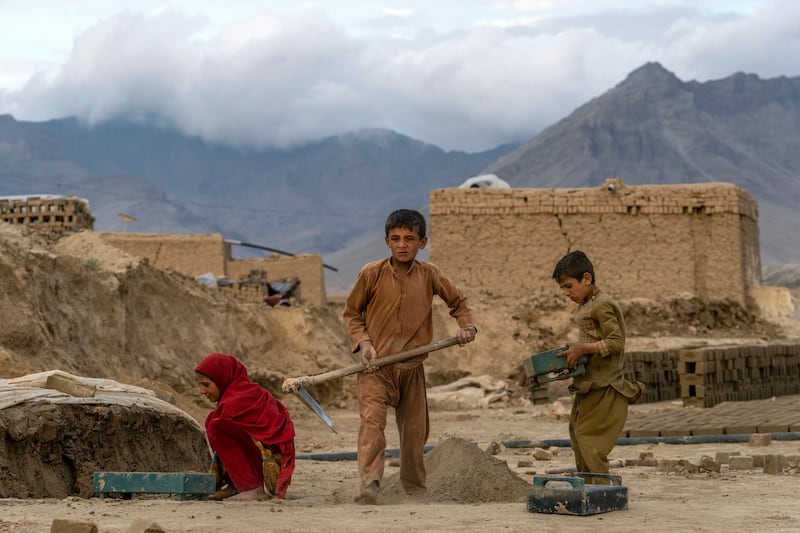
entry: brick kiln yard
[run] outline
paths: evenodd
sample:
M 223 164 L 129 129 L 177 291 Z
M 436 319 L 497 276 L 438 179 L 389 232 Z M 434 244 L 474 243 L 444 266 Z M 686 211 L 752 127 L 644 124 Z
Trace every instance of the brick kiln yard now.
M 751 401 L 715 401 L 711 407 L 686 406 L 678 399 L 632 405 L 626 433 L 635 439 L 613 450 L 614 470 L 629 489 L 629 510 L 582 517 L 527 513 L 525 493 L 533 475 L 568 469 L 574 460 L 568 447 L 551 444 L 567 440 L 568 399 L 532 405 L 518 378 L 521 357 L 553 346 L 572 335 L 568 309 L 547 296 L 504 298 L 476 290 L 471 294 L 482 331 L 473 344 L 436 353 L 427 363 L 432 386 L 446 384 L 467 376 L 489 375 L 506 383 L 509 394 L 481 409 L 446 401 L 433 403 L 428 503 L 409 503 L 396 493 L 396 464 L 387 457 L 384 505 L 364 507 L 351 502 L 359 486 L 353 460 L 319 460 L 352 453 L 358 427 L 351 377 L 312 392 L 335 420 L 337 435 L 291 396 L 284 397 L 296 424 L 298 453 L 308 458 L 300 459 L 287 500 L 251 503 L 182 501 L 166 496 L 136 497 L 132 500 L 87 498 L 82 495 L 28 498 L 22 491 L 8 493 L 12 463 L 40 465 L 26 473 L 33 489 L 37 479 L 85 481 L 92 447 L 80 447 L 81 438 L 92 443 L 113 428 L 116 446 L 134 446 L 138 452 L 160 446 L 167 431 L 153 431 L 146 418 L 117 409 L 114 426 L 82 425 L 81 416 L 53 416 L 19 405 L 10 417 L 0 409 L 0 429 L 3 433 L 0 476 L 0 531 L 47 532 L 55 520 L 72 521 L 76 531 L 89 531 L 89 522 L 106 532 L 143 531 L 154 524 L 166 531 L 524 531 L 602 530 L 657 531 L 797 531 L 800 527 L 800 507 L 796 503 L 800 441 L 771 439 L 674 444 L 679 436 L 719 434 L 734 428 L 763 435 L 781 428 L 797 433 L 800 396 L 788 394 Z M 254 377 L 274 391 L 285 377 L 310 374 L 351 364 L 340 322 L 341 304 L 334 301 L 324 308 L 267 309 L 232 301 L 180 274 L 160 271 L 100 243 L 89 232 L 55 245 L 0 226 L 0 272 L 6 298 L 0 301 L 0 377 L 12 377 L 58 368 L 76 375 L 109 378 L 150 388 L 201 422 L 210 407 L 196 395 L 191 368 L 210 348 L 242 354 Z M 797 345 L 800 334 L 797 318 L 767 324 L 733 307 L 712 309 L 689 302 L 680 310 L 641 300 L 627 308 L 648 310 L 631 317 L 629 351 L 640 352 L 720 346 L 719 360 L 737 346 L 769 346 L 779 342 Z M 133 469 L 147 458 L 106 447 L 103 460 L 130 456 Z M 437 309 L 437 330 L 447 331 L 447 314 Z M 390 419 L 388 430 L 389 448 L 397 446 L 397 435 Z M 23 439 L 39 434 L 51 436 L 41 442 Z M 14 457 L 7 450 L 28 442 Z M 86 248 L 97 262 L 86 265 Z M 759 377 L 753 371 L 746 376 L 754 385 Z M 534 442 L 551 441 L 537 448 Z
M 566 420 L 558 420 L 558 410 L 547 406 L 509 407 L 432 412 L 432 442 L 448 453 L 430 460 L 437 448 L 428 453 L 431 503 L 407 503 L 391 492 L 384 506 L 364 507 L 350 502 L 357 488 L 356 466 L 352 461 L 300 461 L 287 500 L 251 503 L 178 501 L 168 497 L 136 498 L 130 501 L 75 498 L 26 500 L 0 499 L 0 531 L 47 532 L 54 519 L 96 523 L 100 531 L 142 531 L 155 523 L 166 531 L 358 531 L 573 531 L 614 530 L 667 532 L 678 531 L 797 531 L 800 526 L 800 508 L 796 505 L 797 467 L 782 474 L 766 474 L 762 467 L 732 466 L 724 458 L 781 455 L 786 458 L 800 454 L 799 441 L 772 441 L 769 445 L 752 446 L 748 443 L 644 444 L 617 446 L 611 456 L 619 466 L 611 471 L 621 476 L 629 491 L 629 509 L 590 516 L 568 516 L 527 513 L 522 483 L 538 473 L 570 467 L 573 458 L 568 448 L 551 448 L 552 456 L 532 448 L 502 448 L 490 457 L 467 442 L 467 438 L 486 448 L 491 442 L 523 439 L 563 439 L 566 435 Z M 356 437 L 357 417 L 351 410 L 330 409 L 339 433 L 334 435 L 319 420 L 295 407 L 300 454 L 351 451 Z M 798 410 L 800 396 L 771 400 L 737 404 L 741 416 L 750 417 L 790 409 Z M 677 422 L 685 408 L 670 404 L 651 404 L 632 407 L 632 420 L 660 419 Z M 703 465 L 703 456 L 721 460 L 720 471 L 695 471 L 690 465 Z M 390 488 L 398 468 L 388 460 L 386 486 Z M 390 446 L 398 441 L 390 426 Z M 654 458 L 653 463 L 639 461 L 642 456 Z

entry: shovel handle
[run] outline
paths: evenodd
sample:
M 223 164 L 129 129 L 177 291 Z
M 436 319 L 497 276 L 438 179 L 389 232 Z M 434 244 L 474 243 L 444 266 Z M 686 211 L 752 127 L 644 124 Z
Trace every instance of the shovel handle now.
M 366 370 L 363 364 L 359 363 L 350 366 L 319 374 L 286 379 L 282 385 L 282 390 L 287 393 L 296 391 L 296 390 L 335 379 L 362 372 Z M 378 368 L 395 363 L 404 361 L 423 354 L 439 350 L 458 344 L 458 337 L 450 337 L 428 344 L 387 356 L 373 359 L 371 363 L 371 368 Z

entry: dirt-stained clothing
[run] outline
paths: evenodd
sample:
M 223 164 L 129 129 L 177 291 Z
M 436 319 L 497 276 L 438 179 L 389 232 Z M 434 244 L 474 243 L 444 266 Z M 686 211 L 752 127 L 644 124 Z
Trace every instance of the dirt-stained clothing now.
M 347 300 L 343 317 L 353 352 L 358 352 L 360 341 L 371 340 L 379 358 L 431 343 L 433 337 L 432 308 L 433 297 L 438 295 L 448 306 L 451 314 L 461 328 L 473 326 L 471 313 L 464 295 L 435 265 L 416 260 L 405 274 L 392 266 L 391 258 L 368 263 L 363 267 Z M 394 407 L 400 439 L 401 467 L 400 476 L 405 490 L 408 494 L 425 491 L 424 447 L 429 430 L 424 368 L 422 363 L 428 354 L 423 354 L 411 360 L 380 368 L 375 373 L 363 373 L 358 376 L 359 409 L 361 422 L 358 439 L 358 459 L 360 475 L 363 485 L 382 480 L 386 442 L 384 433 L 388 407 Z
M 640 382 L 632 383 L 624 379 L 622 374 L 625 342 L 625 323 L 620 307 L 613 298 L 595 287 L 592 298 L 578 307 L 574 317 L 579 329 L 578 343 L 598 343 L 598 351 L 588 356 L 585 374 L 574 377 L 570 390 L 575 393 L 569 424 L 570 436 L 578 472 L 609 473 L 608 457 L 623 429 L 627 416 L 628 404 L 634 402 L 640 397 L 644 385 Z

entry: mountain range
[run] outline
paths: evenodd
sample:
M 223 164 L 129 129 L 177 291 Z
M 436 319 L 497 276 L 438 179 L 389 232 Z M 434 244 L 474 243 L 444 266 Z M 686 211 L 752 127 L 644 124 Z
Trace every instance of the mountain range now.
M 649 63 L 632 72 L 622 83 L 577 109 L 567 117 L 492 164 L 484 171 L 494 173 L 516 187 L 575 187 L 596 186 L 609 177 L 619 177 L 627 184 L 665 184 L 719 181 L 737 184 L 758 200 L 762 261 L 765 265 L 800 261 L 800 238 L 793 227 L 798 219 L 796 211 L 800 198 L 800 77 L 763 80 L 752 74 L 737 73 L 724 79 L 702 83 L 682 81 L 658 63 Z
M 492 172 L 515 187 L 591 187 L 618 175 L 626 184 L 661 184 L 718 181 L 737 183 L 759 201 L 762 261 L 766 266 L 800 262 L 800 236 L 793 229 L 800 194 L 800 78 L 763 79 L 743 72 L 710 82 L 682 81 L 658 63 L 649 63 L 630 73 L 626 79 L 528 140 L 478 153 L 451 152 L 386 129 L 367 129 L 345 133 L 289 149 L 253 149 L 214 144 L 180 133 L 155 117 L 132 121 L 121 118 L 91 126 L 73 118 L 36 122 L 18 121 L 9 115 L 0 116 L 0 196 L 27 194 L 71 194 L 89 199 L 97 230 L 120 231 L 124 228 L 121 213 L 137 218 L 126 229 L 137 232 L 222 233 L 225 237 L 296 253 L 320 253 L 325 263 L 337 267 L 339 272 L 325 272 L 330 292 L 342 292 L 351 285 L 361 264 L 384 254 L 382 227 L 387 212 L 400 206 L 427 210 L 428 190 L 456 186 L 471 176 Z M 237 256 L 254 255 L 254 250 L 234 250 Z

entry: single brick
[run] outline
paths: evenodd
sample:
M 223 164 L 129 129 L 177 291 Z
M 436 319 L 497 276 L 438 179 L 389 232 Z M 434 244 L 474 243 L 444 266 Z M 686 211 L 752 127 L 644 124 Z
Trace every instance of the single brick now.
M 721 468 L 720 463 L 715 461 L 709 456 L 703 456 L 700 462 L 699 467 L 701 471 L 720 472 Z
M 535 460 L 539 461 L 552 460 L 553 455 L 551 451 L 540 448 L 535 448 L 532 455 Z
M 53 533 L 98 533 L 98 528 L 93 522 L 74 519 L 68 519 L 56 518 L 52 521 L 50 532 Z
M 753 458 L 749 456 L 730 456 L 729 467 L 732 470 L 748 470 L 753 468 Z
M 784 455 L 764 455 L 763 473 L 773 475 L 778 475 L 783 473 L 784 463 Z
M 771 436 L 772 435 L 768 434 L 755 433 L 750 435 L 749 441 L 749 445 L 753 447 L 762 446 L 766 446 L 770 445 L 771 441 Z

